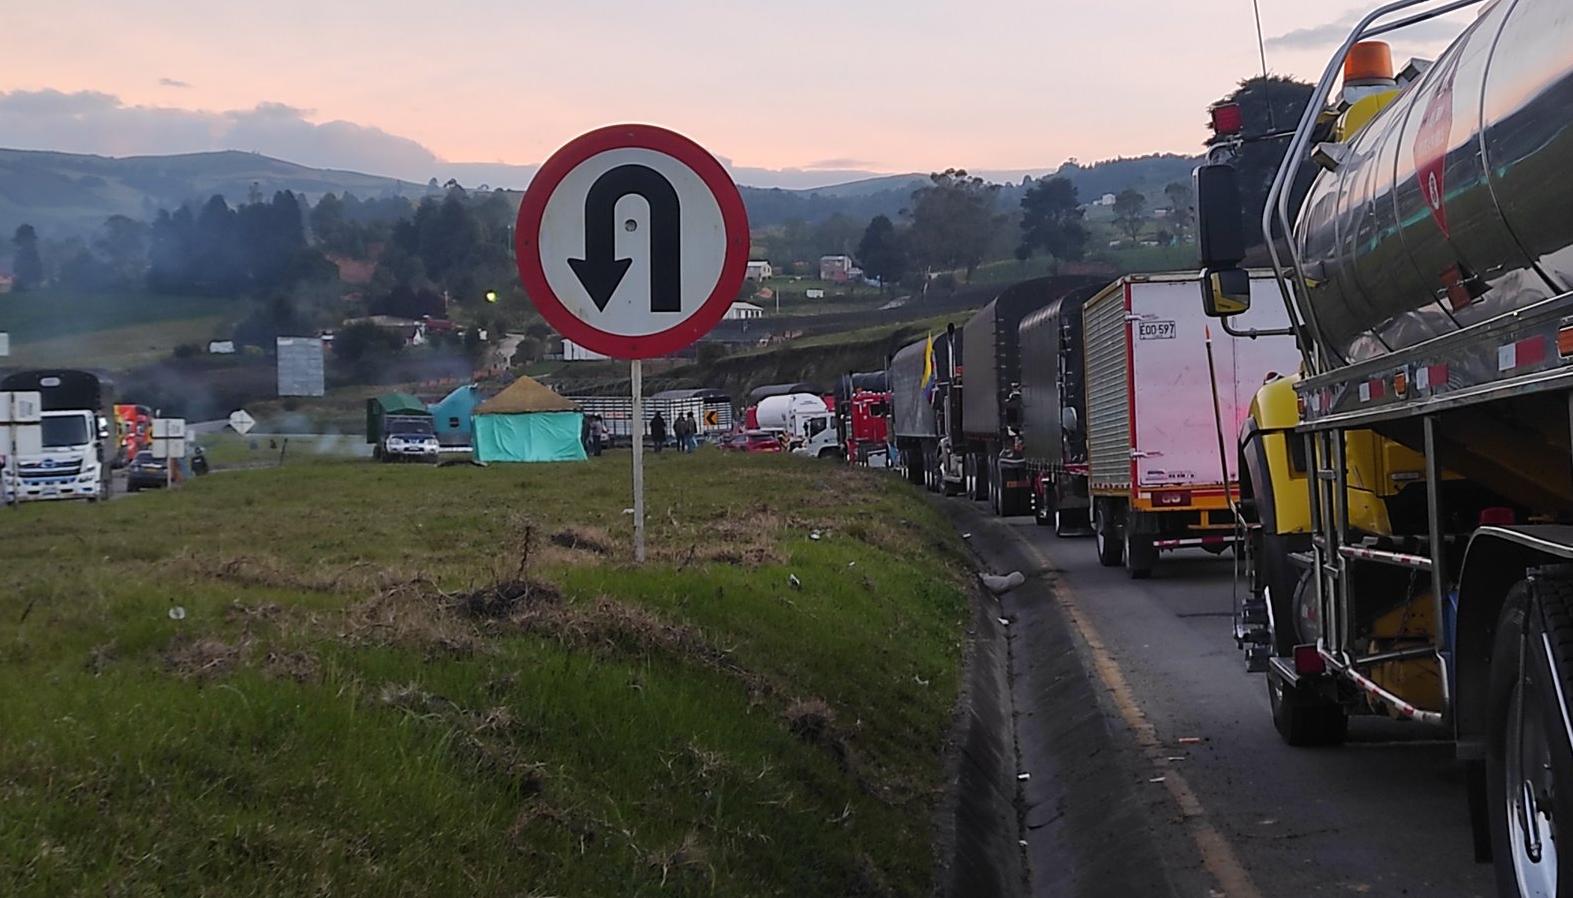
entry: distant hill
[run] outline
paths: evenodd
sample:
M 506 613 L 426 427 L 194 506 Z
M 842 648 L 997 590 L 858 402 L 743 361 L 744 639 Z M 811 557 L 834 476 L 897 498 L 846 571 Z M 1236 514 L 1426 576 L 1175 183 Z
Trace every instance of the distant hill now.
M 428 188 L 396 179 L 350 172 L 316 169 L 256 154 L 234 151 L 118 158 L 78 154 L 0 149 L 0 234 L 9 235 L 19 223 L 31 223 L 47 236 L 88 233 L 113 213 L 149 221 L 160 208 L 175 208 L 188 201 L 202 202 L 214 194 L 222 194 L 233 203 L 243 201 L 254 184 L 265 196 L 286 188 L 315 199 L 325 193 L 351 191 L 364 198 L 396 195 L 419 196 Z
M 114 157 L 52 152 L 0 149 L 0 235 L 8 236 L 21 222 L 35 225 L 47 238 L 89 234 L 110 215 L 119 214 L 150 221 L 160 208 L 172 209 L 188 202 L 199 203 L 218 193 L 238 205 L 255 186 L 265 197 L 287 188 L 314 201 L 326 192 L 351 192 L 362 198 L 394 196 L 419 197 L 429 192 L 427 185 L 357 172 L 317 169 L 249 152 L 227 151 L 164 156 Z M 794 219 L 817 223 L 839 213 L 861 221 L 882 214 L 894 217 L 909 206 L 912 192 L 929 181 L 926 172 L 877 176 L 814 189 L 740 188 L 753 227 L 771 227 Z M 1164 184 L 1187 179 L 1199 159 L 1167 153 L 1137 158 L 1109 160 L 1085 166 L 1069 162 L 1047 176 L 1061 174 L 1072 179 L 1084 201 L 1132 186 L 1148 196 L 1150 206 L 1161 205 Z M 477 165 L 465 169 L 460 179 L 470 189 L 490 183 L 529 167 Z M 1019 203 L 1021 179 L 1031 172 L 984 172 L 982 177 L 1013 182 L 1001 193 L 1002 208 Z

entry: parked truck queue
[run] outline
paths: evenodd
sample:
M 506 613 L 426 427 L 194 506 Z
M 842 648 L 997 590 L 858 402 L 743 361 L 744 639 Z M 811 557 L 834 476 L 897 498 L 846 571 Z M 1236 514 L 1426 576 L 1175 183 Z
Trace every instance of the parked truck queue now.
M 1232 552 L 1238 560 L 1234 633 L 1250 673 L 1263 675 L 1275 729 L 1294 747 L 1343 743 L 1353 716 L 1376 715 L 1414 722 L 1452 740 L 1467 790 L 1476 859 L 1493 862 L 1500 896 L 1573 895 L 1573 879 L 1557 863 L 1562 833 L 1573 832 L 1573 371 L 1573 21 L 1564 0 L 1491 1 L 1434 63 L 1415 62 L 1397 74 L 1381 35 L 1475 3 L 1407 0 L 1363 17 L 1328 64 L 1304 116 L 1292 126 L 1261 224 L 1269 267 L 1250 268 L 1236 156 L 1250 140 L 1237 108 L 1215 110 L 1213 150 L 1196 173 L 1200 270 L 1127 276 L 1104 286 L 1044 278 L 1011 286 L 975 316 L 894 352 L 889 361 L 891 440 L 903 475 L 935 492 L 987 500 L 996 515 L 1030 514 L 1063 538 L 1083 537 L 1102 564 L 1161 579 L 1163 552 Z

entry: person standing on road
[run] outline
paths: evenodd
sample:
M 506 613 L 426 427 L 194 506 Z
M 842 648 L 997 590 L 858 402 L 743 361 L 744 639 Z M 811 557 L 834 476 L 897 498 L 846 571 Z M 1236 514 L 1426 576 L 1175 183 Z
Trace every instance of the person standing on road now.
M 682 427 L 681 444 L 682 451 L 686 453 L 693 453 L 696 448 L 696 434 L 697 426 L 691 412 L 685 412 L 680 421 Z
M 689 452 L 696 452 L 699 444 L 698 436 L 699 430 L 699 426 L 695 414 L 691 411 L 687 413 L 690 449 Z
M 680 453 L 686 453 L 687 449 L 686 426 L 686 418 L 681 414 L 672 422 L 672 430 L 676 447 Z
M 661 412 L 657 411 L 649 421 L 649 431 L 652 441 L 653 451 L 657 453 L 661 452 L 667 436 L 667 423 Z

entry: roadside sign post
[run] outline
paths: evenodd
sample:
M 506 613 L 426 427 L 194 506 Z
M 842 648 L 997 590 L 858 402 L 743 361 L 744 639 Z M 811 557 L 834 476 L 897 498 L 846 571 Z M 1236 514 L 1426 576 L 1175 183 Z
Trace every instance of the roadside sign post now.
M 20 460 L 23 455 L 36 455 L 42 452 L 42 393 L 35 391 L 0 391 L 0 435 L 4 435 L 4 445 L 7 451 L 5 468 L 9 481 L 11 498 L 9 503 L 19 508 L 21 503 L 21 485 Z
M 173 470 L 178 461 L 186 455 L 186 421 L 180 418 L 155 418 L 153 423 L 152 457 L 165 459 L 166 487 L 173 485 Z
M 746 212 L 734 182 L 713 156 L 691 140 L 656 126 L 634 124 L 605 127 L 574 139 L 551 156 L 534 177 L 520 205 L 515 234 L 516 259 L 525 291 L 547 322 L 573 343 L 610 357 L 629 360 L 632 399 L 634 554 L 637 563 L 645 559 L 642 360 L 676 353 L 705 335 L 723 318 L 742 285 L 750 245 Z
M 232 412 L 228 419 L 228 424 L 234 431 L 243 436 L 247 434 L 255 425 L 255 419 L 242 409 Z

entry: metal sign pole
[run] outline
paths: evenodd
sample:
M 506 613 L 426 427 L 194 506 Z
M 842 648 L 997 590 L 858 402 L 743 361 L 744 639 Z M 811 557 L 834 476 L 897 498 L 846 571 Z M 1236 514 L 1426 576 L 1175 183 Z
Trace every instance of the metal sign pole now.
M 632 465 L 634 533 L 634 555 L 636 563 L 643 563 L 645 559 L 644 468 L 643 450 L 644 434 L 642 383 L 642 359 L 633 359 L 630 363 L 632 400 L 631 424 L 633 461 Z

